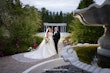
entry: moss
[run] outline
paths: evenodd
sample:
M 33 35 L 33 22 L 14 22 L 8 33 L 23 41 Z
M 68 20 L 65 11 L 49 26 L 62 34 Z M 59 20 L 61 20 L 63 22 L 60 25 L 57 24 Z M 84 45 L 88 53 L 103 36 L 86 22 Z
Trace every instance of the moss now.
M 91 62 L 92 60 L 93 62 L 93 57 L 94 57 L 97 51 L 97 47 L 99 46 L 95 45 L 97 46 L 77 46 L 76 45 L 75 50 L 77 53 L 80 61 L 90 64 Z

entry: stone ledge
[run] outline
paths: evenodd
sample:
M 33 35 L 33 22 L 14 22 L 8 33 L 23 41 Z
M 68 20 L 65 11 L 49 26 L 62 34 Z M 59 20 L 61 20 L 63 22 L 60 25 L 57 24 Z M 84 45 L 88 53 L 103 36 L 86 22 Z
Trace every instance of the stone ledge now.
M 110 69 L 108 68 L 102 68 L 92 65 L 87 64 L 80 61 L 75 50 L 74 51 L 74 46 L 69 46 L 71 45 L 64 47 L 61 52 L 61 57 L 63 57 L 64 61 L 70 62 L 70 63 L 76 67 L 88 72 L 95 73 L 110 73 Z

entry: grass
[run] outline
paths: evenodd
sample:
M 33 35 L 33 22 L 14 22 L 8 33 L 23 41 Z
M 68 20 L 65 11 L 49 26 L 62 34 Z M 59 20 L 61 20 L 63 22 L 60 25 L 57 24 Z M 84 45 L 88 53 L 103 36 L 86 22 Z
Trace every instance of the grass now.
M 80 61 L 84 62 L 88 64 L 91 64 L 91 61 L 93 61 L 93 58 L 95 55 L 96 54 L 98 45 L 94 45 L 96 46 L 77 46 L 76 45 L 75 50 L 77 53 Z

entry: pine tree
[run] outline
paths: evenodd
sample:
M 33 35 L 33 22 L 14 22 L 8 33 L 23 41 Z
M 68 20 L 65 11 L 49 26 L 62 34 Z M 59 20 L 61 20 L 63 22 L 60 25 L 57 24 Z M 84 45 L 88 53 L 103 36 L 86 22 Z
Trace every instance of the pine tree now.
M 80 5 L 79 3 L 78 9 L 81 9 L 87 7 L 91 4 L 95 2 L 92 0 L 81 0 Z
M 63 21 L 63 15 L 62 11 L 60 11 L 59 18 L 59 22 L 62 23 Z
M 46 9 L 47 8 L 42 8 L 41 10 L 42 16 L 42 18 L 43 22 L 54 23 L 65 23 L 69 24 L 72 20 L 73 18 L 73 14 L 72 13 L 68 13 L 66 14 L 61 11 L 59 12 L 52 12 Z

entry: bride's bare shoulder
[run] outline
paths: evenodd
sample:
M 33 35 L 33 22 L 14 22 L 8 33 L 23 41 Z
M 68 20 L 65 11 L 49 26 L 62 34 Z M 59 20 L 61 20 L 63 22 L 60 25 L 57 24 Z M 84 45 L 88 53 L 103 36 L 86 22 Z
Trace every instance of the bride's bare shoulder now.
M 52 32 L 48 32 L 48 34 L 54 34 Z

